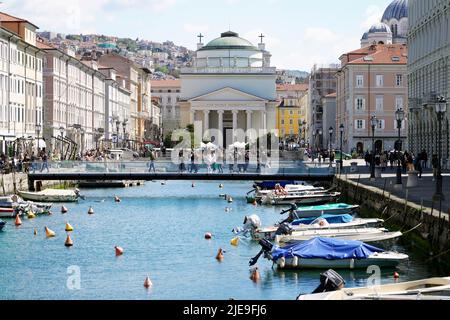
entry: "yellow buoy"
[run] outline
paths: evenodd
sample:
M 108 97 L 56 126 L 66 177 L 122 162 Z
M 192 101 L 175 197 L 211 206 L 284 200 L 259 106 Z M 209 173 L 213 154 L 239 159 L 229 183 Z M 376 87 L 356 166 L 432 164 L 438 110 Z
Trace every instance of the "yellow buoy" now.
M 235 239 L 234 237 L 231 241 L 231 245 L 235 246 L 237 247 L 239 243 L 239 239 L 237 236 Z
M 88 214 L 92 215 L 93 213 L 94 215 L 94 210 L 91 206 L 88 211 Z
M 66 233 L 67 232 L 71 232 L 75 230 L 74 229 L 67 221 L 65 228 Z
M 47 227 L 45 227 L 46 237 L 48 237 L 46 238 L 55 237 L 56 233 Z
M 68 235 L 66 241 L 65 240 L 65 245 L 66 247 L 70 247 L 73 246 L 73 242 L 71 238 L 70 239 L 70 235 Z
M 28 219 L 32 219 L 36 218 L 36 216 L 34 212 L 30 211 L 29 213 L 28 211 L 27 217 Z
M 149 288 L 153 286 L 153 285 L 149 277 L 147 276 L 144 282 L 144 287 L 148 289 Z

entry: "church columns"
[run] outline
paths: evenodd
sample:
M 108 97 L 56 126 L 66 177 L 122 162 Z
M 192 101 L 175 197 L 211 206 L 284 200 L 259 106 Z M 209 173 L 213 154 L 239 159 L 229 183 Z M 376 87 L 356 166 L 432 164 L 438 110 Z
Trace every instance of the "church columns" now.
M 224 112 L 223 110 L 219 110 L 218 113 L 218 124 L 219 136 L 223 135 L 224 128 L 223 123 L 223 118 Z M 218 141 L 219 145 L 222 145 L 223 143 L 223 138 L 222 141 Z
M 249 110 L 247 110 L 246 113 L 247 115 L 247 137 L 249 140 L 253 140 L 253 134 L 252 136 L 251 134 L 252 124 L 252 115 L 253 111 Z M 251 135 L 250 137 L 248 135 Z M 249 142 L 251 141 L 246 141 Z
M 267 115 L 266 111 L 261 111 L 261 121 L 262 121 L 261 125 L 261 129 L 265 130 L 266 128 L 267 130 Z
M 210 112 L 211 111 L 207 110 L 202 111 L 204 112 L 204 131 L 205 133 L 208 129 L 209 131 L 209 116 Z
M 237 118 L 238 114 L 239 111 L 237 110 L 232 110 L 233 118 L 233 143 L 236 142 L 236 131 L 238 128 Z
M 195 110 L 191 110 L 190 113 L 190 124 L 194 124 L 195 120 Z

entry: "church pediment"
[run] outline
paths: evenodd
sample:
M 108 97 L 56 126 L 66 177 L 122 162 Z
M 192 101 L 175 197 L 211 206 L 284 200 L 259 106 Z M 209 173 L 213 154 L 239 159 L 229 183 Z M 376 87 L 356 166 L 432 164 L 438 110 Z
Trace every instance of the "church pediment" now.
M 262 102 L 266 102 L 267 100 L 263 98 L 241 91 L 230 87 L 226 87 L 206 94 L 189 100 L 190 102 L 203 101 L 237 101 L 241 102 L 246 101 L 250 101 L 254 102 L 257 101 Z

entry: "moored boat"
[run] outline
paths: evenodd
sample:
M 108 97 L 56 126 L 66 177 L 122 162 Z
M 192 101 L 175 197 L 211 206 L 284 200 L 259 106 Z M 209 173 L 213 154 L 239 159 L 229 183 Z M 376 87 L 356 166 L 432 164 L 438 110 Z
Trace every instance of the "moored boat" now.
M 344 203 L 328 203 L 328 204 L 312 206 L 303 206 L 291 205 L 291 208 L 282 212 L 281 214 L 284 214 L 288 212 L 296 219 L 307 218 L 316 218 L 325 215 L 333 215 L 350 214 L 354 213 L 358 208 L 359 210 L 359 205 L 352 205 Z
M 77 189 L 73 190 L 46 189 L 46 190 L 38 192 L 33 192 L 19 191 L 20 196 L 26 200 L 42 202 L 77 202 L 80 197 L 79 191 Z
M 272 262 L 277 265 L 279 269 L 325 269 L 329 268 L 338 269 L 355 269 L 366 268 L 373 265 L 381 267 L 395 267 L 403 261 L 409 259 L 408 255 L 395 252 L 388 252 L 360 241 L 353 241 L 325 238 L 317 237 L 301 243 L 297 243 L 283 248 L 273 245 L 268 240 L 261 240 L 260 243 L 262 250 L 257 256 L 250 260 L 250 266 L 255 265 L 261 255 Z
M 6 196 L 0 196 L 0 218 L 15 218 L 16 215 L 21 215 L 27 211 L 32 211 L 38 214 L 47 212 L 51 209 L 52 205 L 50 204 L 37 203 L 23 200 L 22 198 L 16 195 L 10 195 Z
M 319 292 L 310 294 L 300 295 L 296 300 L 450 300 L 450 277 L 443 277 L 441 278 L 432 278 L 393 284 L 380 285 L 356 288 L 342 288 L 335 291 L 333 287 L 330 291 Z
M 331 202 L 335 202 L 342 194 L 338 192 L 310 191 L 306 191 L 302 192 L 298 192 L 293 194 L 284 195 L 280 195 L 270 194 L 262 198 L 261 203 L 268 205 L 289 205 L 293 204 L 304 205 L 323 204 Z

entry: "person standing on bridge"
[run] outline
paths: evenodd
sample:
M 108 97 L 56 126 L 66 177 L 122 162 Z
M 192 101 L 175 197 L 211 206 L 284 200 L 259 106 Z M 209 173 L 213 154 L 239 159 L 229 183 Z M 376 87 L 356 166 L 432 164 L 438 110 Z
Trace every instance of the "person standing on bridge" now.
M 149 166 L 149 172 L 150 172 L 154 171 L 152 172 L 156 173 L 155 164 L 154 165 L 155 158 L 155 154 L 153 150 L 150 150 L 150 156 L 149 154 L 150 159 Z
M 46 168 L 47 172 L 48 173 L 49 173 L 48 158 L 45 148 L 44 147 L 41 153 L 42 163 L 41 171 L 39 172 L 43 172 L 44 168 Z

